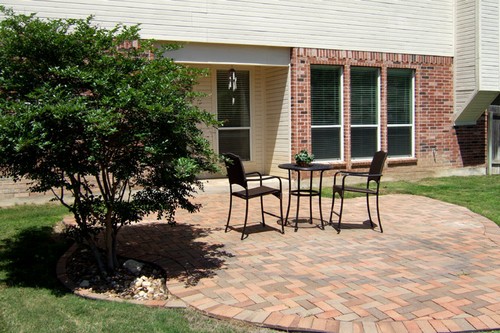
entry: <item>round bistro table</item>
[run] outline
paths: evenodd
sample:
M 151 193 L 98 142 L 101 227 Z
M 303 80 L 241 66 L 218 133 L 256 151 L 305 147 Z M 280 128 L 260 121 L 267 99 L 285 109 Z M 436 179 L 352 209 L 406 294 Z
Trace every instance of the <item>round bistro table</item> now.
M 314 163 L 308 166 L 300 166 L 294 163 L 278 164 L 278 167 L 288 171 L 289 188 L 289 197 L 285 223 L 288 223 L 292 196 L 297 198 L 295 225 L 295 231 L 299 230 L 298 229 L 300 198 L 303 197 L 309 197 L 309 222 L 313 224 L 312 205 L 313 197 L 318 196 L 319 206 L 319 211 L 321 224 L 321 228 L 324 229 L 321 201 L 321 196 L 323 177 L 323 173 L 328 170 L 333 170 L 332 166 L 328 164 Z M 301 172 L 309 172 L 309 188 L 303 189 L 301 187 Z M 319 172 L 319 187 L 317 190 L 313 189 L 313 176 L 315 172 Z M 292 172 L 297 172 L 297 188 L 292 190 L 291 185 L 291 176 Z

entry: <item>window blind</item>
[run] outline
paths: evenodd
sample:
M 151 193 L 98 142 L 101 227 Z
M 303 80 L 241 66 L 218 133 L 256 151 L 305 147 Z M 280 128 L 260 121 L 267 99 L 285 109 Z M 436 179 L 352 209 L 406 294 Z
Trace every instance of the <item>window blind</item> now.
M 413 101 L 414 95 L 413 74 L 413 70 L 407 69 L 388 69 L 387 76 L 387 109 L 388 127 L 387 131 L 388 139 L 388 156 L 408 157 L 413 155 Z
M 351 67 L 351 72 L 351 125 L 359 125 L 378 124 L 378 68 Z
M 229 89 L 229 78 L 228 71 L 217 71 L 217 112 L 218 120 L 223 122 L 224 127 L 250 127 L 250 101 L 249 78 L 249 71 L 236 71 L 237 83 L 237 89 L 233 91 L 233 89 Z
M 350 111 L 351 121 L 351 156 L 355 159 L 360 159 L 371 158 L 378 149 L 378 137 L 379 133 L 378 122 L 378 106 L 379 92 L 378 81 L 379 71 L 377 68 L 363 67 L 351 67 L 350 84 L 351 91 L 350 96 L 351 107 Z
M 250 135 L 250 128 L 251 124 L 250 119 L 250 88 L 249 71 L 236 71 L 236 90 L 229 86 L 229 72 L 224 70 L 219 70 L 217 73 L 217 116 L 218 120 L 224 122 L 218 131 L 218 139 L 219 153 L 224 153 L 231 152 L 239 155 L 242 160 L 250 160 L 250 144 L 251 140 Z
M 340 67 L 324 66 L 311 66 L 311 98 L 312 120 L 312 125 L 340 125 L 341 108 L 340 103 Z
M 329 160 L 341 158 L 341 118 L 342 114 L 341 109 L 341 67 L 333 66 L 325 66 L 313 65 L 311 68 L 311 115 L 312 121 L 311 132 L 312 152 L 317 160 Z
M 411 70 L 401 69 L 389 69 L 387 76 L 387 102 L 388 124 L 409 124 L 413 123 L 412 114 L 413 94 L 412 89 L 412 82 L 413 74 Z

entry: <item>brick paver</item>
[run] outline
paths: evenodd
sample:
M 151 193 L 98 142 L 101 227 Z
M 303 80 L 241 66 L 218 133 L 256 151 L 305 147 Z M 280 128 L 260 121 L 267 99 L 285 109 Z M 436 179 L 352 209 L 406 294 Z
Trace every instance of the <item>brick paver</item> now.
M 286 226 L 284 235 L 280 234 L 276 219 L 269 217 L 265 228 L 258 224 L 260 217 L 258 201 L 252 202 L 248 231 L 250 236 L 241 242 L 239 221 L 243 219 L 243 201 L 237 199 L 230 232 L 224 232 L 229 200 L 227 192 L 199 195 L 195 200 L 204 206 L 199 213 L 192 214 L 177 212 L 177 225 L 171 226 L 150 217 L 149 222 L 125 227 L 120 231 L 118 251 L 123 255 L 153 261 L 167 270 L 169 292 L 191 306 L 216 317 L 235 319 L 282 329 L 339 332 L 441 332 L 463 330 L 500 328 L 500 229 L 492 222 L 464 208 L 423 197 L 406 195 L 389 195 L 380 197 L 384 233 L 370 229 L 367 223 L 364 198 L 349 199 L 346 203 L 343 230 L 339 235 L 331 226 L 321 231 L 318 219 L 313 224 L 301 223 L 297 232 Z M 278 208 L 273 197 L 264 201 L 269 210 Z M 328 212 L 330 202 L 323 200 L 324 211 Z

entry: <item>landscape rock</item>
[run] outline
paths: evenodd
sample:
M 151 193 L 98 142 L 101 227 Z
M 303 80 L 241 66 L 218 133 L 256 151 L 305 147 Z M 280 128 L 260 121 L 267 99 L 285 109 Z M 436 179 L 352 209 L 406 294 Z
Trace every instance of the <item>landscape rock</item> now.
M 87 280 L 82 280 L 80 283 L 80 287 L 83 288 L 88 288 L 90 286 L 90 282 Z
M 132 259 L 128 259 L 122 266 L 132 273 L 137 275 L 140 274 L 145 264 Z

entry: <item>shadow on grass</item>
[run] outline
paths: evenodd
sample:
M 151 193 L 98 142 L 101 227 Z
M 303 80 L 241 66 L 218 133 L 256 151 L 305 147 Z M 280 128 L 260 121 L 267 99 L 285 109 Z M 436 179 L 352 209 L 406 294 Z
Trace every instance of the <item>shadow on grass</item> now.
M 64 238 L 53 233 L 53 229 L 49 227 L 33 227 L 24 229 L 11 238 L 0 240 L 0 271 L 3 273 L 0 281 L 11 287 L 21 287 L 44 288 L 52 290 L 55 295 L 62 295 L 67 292 L 56 277 L 56 264 L 61 255 L 67 250 L 69 243 Z
M 188 285 L 196 285 L 200 279 L 214 276 L 216 271 L 222 268 L 226 258 L 234 256 L 223 249 L 224 245 L 218 242 L 204 240 L 215 230 L 213 229 L 181 224 L 171 225 L 159 223 L 140 223 L 123 227 L 119 232 L 117 250 L 122 257 L 130 258 L 150 262 L 159 266 L 167 272 L 167 279 L 177 279 L 184 282 Z M 63 295 L 68 292 L 57 278 L 56 271 L 57 262 L 70 246 L 71 242 L 61 235 L 54 233 L 53 228 L 46 226 L 41 227 L 31 227 L 20 230 L 14 236 L 0 240 L 0 282 L 12 287 L 22 287 L 43 288 L 51 290 L 56 295 Z

